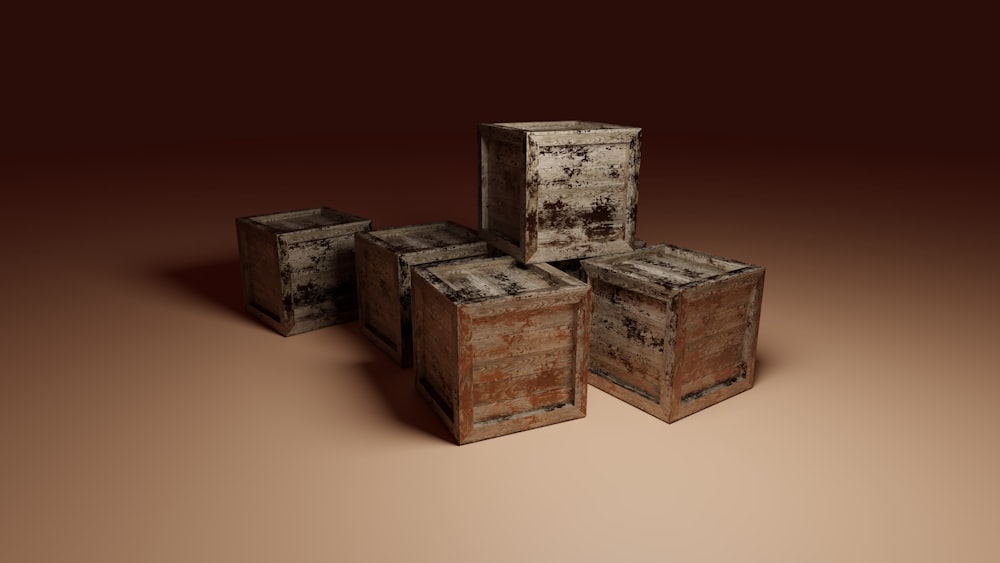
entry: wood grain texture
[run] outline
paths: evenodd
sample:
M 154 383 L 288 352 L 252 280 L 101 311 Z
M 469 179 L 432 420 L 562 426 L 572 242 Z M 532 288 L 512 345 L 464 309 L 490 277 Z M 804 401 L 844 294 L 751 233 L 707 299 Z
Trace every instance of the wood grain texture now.
M 625 252 L 633 249 L 638 198 L 641 129 L 583 121 L 500 123 L 480 124 L 480 228 L 483 238 L 493 246 L 525 263 L 555 262 Z
M 590 382 L 597 387 L 667 422 L 673 422 L 752 387 L 754 379 L 756 346 L 765 268 L 669 245 L 654 245 L 630 253 L 582 260 L 593 290 Z
M 280 334 L 287 336 L 357 319 L 357 295 L 354 244 L 354 233 L 371 230 L 370 220 L 325 207 L 237 218 L 236 222 L 245 304 L 250 314 Z
M 590 326 L 590 286 L 546 264 L 522 266 L 509 256 L 417 267 L 413 273 L 413 326 L 417 387 L 448 427 L 459 445 L 585 416 Z
M 487 251 L 486 243 L 480 240 L 476 232 L 452 222 L 438 222 L 364 232 L 355 234 L 357 261 L 359 316 L 362 332 L 395 361 L 405 368 L 413 364 L 411 269 L 416 266 L 485 255 Z

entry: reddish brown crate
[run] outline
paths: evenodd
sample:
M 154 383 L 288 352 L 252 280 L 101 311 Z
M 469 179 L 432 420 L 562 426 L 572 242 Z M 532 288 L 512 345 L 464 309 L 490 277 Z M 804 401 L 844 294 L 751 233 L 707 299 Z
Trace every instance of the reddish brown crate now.
M 411 267 L 486 254 L 486 243 L 472 230 L 451 222 L 440 222 L 431 224 L 402 227 L 355 234 L 358 284 L 359 314 L 362 332 L 398 363 L 404 367 L 412 364 L 413 348 L 411 321 Z
M 487 242 L 523 263 L 554 262 L 630 251 L 633 247 L 637 206 L 641 129 L 592 122 L 563 121 L 483 124 L 479 128 L 480 152 L 480 206 L 479 221 L 482 236 Z
M 460 444 L 490 438 L 585 416 L 590 317 L 590 288 L 586 284 L 546 264 L 519 266 L 510 256 L 415 268 L 413 278 L 413 315 L 414 361 L 418 391 L 426 398 Z
M 590 356 L 591 384 L 667 422 L 672 422 L 752 387 L 755 373 L 755 354 L 765 269 L 761 267 L 669 245 L 656 245 L 625 254 L 583 260 L 593 290 L 592 333 Z
M 357 318 L 357 303 L 354 246 L 354 233 L 370 230 L 371 220 L 323 207 L 274 214 L 237 218 L 236 224 L 246 308 L 250 314 L 282 335 L 288 336 Z

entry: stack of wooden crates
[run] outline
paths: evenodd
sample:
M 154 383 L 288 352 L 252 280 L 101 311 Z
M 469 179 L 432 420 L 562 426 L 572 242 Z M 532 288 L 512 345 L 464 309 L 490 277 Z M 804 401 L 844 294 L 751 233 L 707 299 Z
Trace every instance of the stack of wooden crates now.
M 299 232 L 289 235 L 288 213 L 237 219 L 247 306 L 256 316 L 286 335 L 299 331 L 282 331 L 300 300 L 327 312 L 330 324 L 359 317 L 362 332 L 403 367 L 413 364 L 416 389 L 440 417 L 459 445 L 586 416 L 587 382 L 669 423 L 752 387 L 764 268 L 667 244 L 645 245 L 636 239 L 641 129 L 591 122 L 567 121 L 480 124 L 479 232 L 449 222 L 371 230 L 369 221 L 328 209 L 297 212 L 308 218 L 329 218 L 337 224 L 318 227 L 337 230 L 331 249 L 353 243 L 354 261 L 294 258 L 281 237 L 313 238 Z M 295 282 L 296 263 L 329 264 L 329 306 L 316 306 L 315 282 Z M 278 303 L 278 294 L 285 299 L 276 314 L 261 314 L 263 297 Z M 333 289 L 357 283 L 357 301 L 347 301 Z M 302 222 L 305 231 L 317 229 L 316 220 Z

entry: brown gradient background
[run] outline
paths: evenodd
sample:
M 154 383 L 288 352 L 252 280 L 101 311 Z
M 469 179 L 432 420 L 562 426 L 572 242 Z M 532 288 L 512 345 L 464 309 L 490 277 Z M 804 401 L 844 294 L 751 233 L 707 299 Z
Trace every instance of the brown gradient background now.
M 13 562 L 424 561 L 997 561 L 1000 514 L 1000 387 L 995 206 L 998 173 L 993 54 L 983 13 L 834 9 L 640 13 L 621 2 L 610 6 L 541 9 L 502 4 L 437 12 L 352 6 L 332 15 L 144 7 L 141 13 L 95 6 L 7 15 L 0 173 L 2 183 L 3 329 L 0 392 L 0 560 Z M 284 339 L 242 313 L 233 217 L 325 204 L 372 218 L 377 228 L 445 219 L 476 224 L 476 122 L 551 119 L 598 120 L 644 127 L 639 235 L 650 243 L 670 242 L 767 266 L 756 388 L 670 426 L 591 388 L 587 418 L 458 448 L 412 390 L 411 371 L 399 369 L 360 336 L 356 322 Z

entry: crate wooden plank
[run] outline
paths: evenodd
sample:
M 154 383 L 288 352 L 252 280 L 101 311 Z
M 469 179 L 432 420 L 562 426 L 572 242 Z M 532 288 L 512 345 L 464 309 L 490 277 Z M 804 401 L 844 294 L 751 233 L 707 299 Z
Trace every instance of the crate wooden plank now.
M 582 260 L 582 264 L 593 287 L 591 354 L 592 384 L 668 422 L 673 422 L 752 387 L 754 378 L 756 347 L 765 269 L 761 267 L 669 245 L 654 245 L 628 253 Z
M 371 230 L 370 220 L 329 208 L 316 208 L 236 218 L 236 226 L 246 309 L 251 315 L 280 334 L 287 336 L 357 319 L 357 291 L 354 255 L 354 233 Z
M 590 286 L 546 264 L 520 266 L 510 256 L 422 266 L 413 270 L 414 305 L 415 369 L 418 378 L 439 390 L 434 393 L 421 392 L 430 402 L 445 400 L 448 405 L 434 407 L 459 444 L 490 438 L 581 417 L 586 415 L 586 393 L 590 324 Z M 455 325 L 442 325 L 440 318 L 454 319 Z M 432 362 L 449 362 L 447 367 L 432 367 Z
M 474 391 L 474 400 L 476 405 L 482 405 L 507 401 L 553 391 L 563 391 L 568 392 L 572 387 L 572 372 L 560 366 L 527 374 L 510 374 L 506 377 L 493 379 L 488 381 L 481 381 L 473 383 Z M 571 358 L 572 349 L 566 348 L 569 353 L 557 354 L 556 357 Z M 532 408 L 540 408 L 544 405 Z
M 491 403 L 477 403 L 473 408 L 473 421 L 477 423 L 501 423 L 503 419 L 521 414 L 530 414 L 561 407 L 570 403 L 573 397 L 572 390 L 566 385 L 553 389 L 547 389 L 521 395 L 507 400 Z M 534 389 L 534 385 L 529 387 Z
M 488 360 L 479 360 L 473 367 L 473 374 L 474 385 L 507 378 L 533 375 L 544 371 L 555 370 L 571 372 L 574 360 L 573 355 L 554 353 L 550 350 L 540 350 L 515 356 L 506 356 L 492 361 Z

